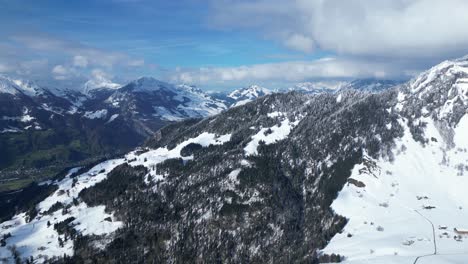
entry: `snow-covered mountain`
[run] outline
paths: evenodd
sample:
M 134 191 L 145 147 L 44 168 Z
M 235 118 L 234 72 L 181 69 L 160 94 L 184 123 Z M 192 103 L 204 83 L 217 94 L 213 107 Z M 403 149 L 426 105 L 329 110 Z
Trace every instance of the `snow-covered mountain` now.
M 137 114 L 143 116 L 145 121 L 175 121 L 187 118 L 198 118 L 216 114 L 228 107 L 224 102 L 213 98 L 196 87 L 184 85 L 174 85 L 148 77 L 143 77 L 123 86 L 112 82 L 104 78 L 90 80 L 85 83 L 81 93 L 79 90 L 48 88 L 41 87 L 34 83 L 29 81 L 11 79 L 7 77 L 0 77 L 0 96 L 6 97 L 4 106 L 0 112 L 3 120 L 15 120 L 20 118 L 20 112 L 28 112 L 39 110 L 49 112 L 48 118 L 54 115 L 79 115 L 85 118 L 96 117 L 95 112 L 101 112 L 100 119 L 107 117 L 101 113 L 106 112 L 111 115 L 118 114 L 129 116 Z M 4 128 L 3 132 L 22 131 L 24 127 Z M 8 107 L 12 100 L 16 100 L 14 108 Z M 18 112 L 13 116 L 9 113 L 13 111 Z M 167 123 L 162 122 L 156 129 Z M 33 115 L 32 119 L 39 119 Z
M 272 93 L 271 91 L 265 88 L 261 87 L 257 85 L 251 85 L 251 86 L 235 90 L 228 94 L 227 99 L 232 101 L 232 107 L 243 105 L 254 100 L 258 98 Z
M 228 108 L 223 102 L 215 99 L 195 87 L 184 85 L 174 85 L 148 77 L 143 77 L 127 84 L 108 97 L 105 102 L 114 108 L 127 111 L 127 114 L 137 115 L 147 119 L 152 117 L 167 121 L 178 121 L 188 118 L 198 118 L 216 114 Z
M 397 115 L 399 124 L 403 129 L 401 135 L 394 140 L 392 156 L 370 157 L 355 165 L 348 182 L 331 206 L 338 213 L 350 219 L 342 232 L 334 237 L 324 251 L 328 253 L 338 253 L 346 257 L 345 263 L 362 263 L 366 261 L 376 263 L 436 263 L 464 263 L 468 257 L 466 248 L 467 238 L 465 231 L 468 217 L 466 193 L 463 187 L 468 185 L 467 173 L 468 169 L 468 89 L 468 58 L 444 62 L 423 73 L 400 89 L 395 104 L 389 111 Z M 390 130 L 392 124 L 387 124 Z
M 344 86 L 348 84 L 348 82 L 340 81 L 323 81 L 321 82 L 307 82 L 299 83 L 287 89 L 287 91 L 296 91 L 308 94 L 309 94 L 331 93 L 337 91 Z
M 337 91 L 350 90 L 356 90 L 368 92 L 380 92 L 397 86 L 403 83 L 402 81 L 392 80 L 369 79 L 358 79 L 350 82 L 344 83 L 338 87 Z
M 394 87 L 403 83 L 402 81 L 391 80 L 369 79 L 357 79 L 350 81 L 329 81 L 309 82 L 299 83 L 283 91 L 285 92 L 290 91 L 295 91 L 308 94 L 333 93 L 337 92 L 338 93 L 347 90 L 353 90 L 369 92 L 381 92 Z
M 41 87 L 34 82 L 14 79 L 2 76 L 0 79 L 0 133 L 14 133 L 29 130 L 39 130 L 49 126 L 49 123 L 54 122 L 54 119 L 62 115 L 67 111 L 71 109 L 72 104 L 68 100 L 56 95 L 48 89 Z
M 40 87 L 36 84 L 34 82 L 17 79 L 13 79 L 6 76 L 4 76 L 0 75 L 0 93 L 13 94 L 11 95 L 23 94 L 29 96 L 38 96 L 43 94 L 46 93 L 46 90 Z
M 1 240 L 0 256 L 11 262 L 15 255 L 24 258 L 32 256 L 37 261 L 75 255 L 67 260 L 77 262 L 94 258 L 109 262 L 189 262 L 203 256 L 203 261 L 243 263 L 250 262 L 273 263 L 303 262 L 388 263 L 464 263 L 468 256 L 466 249 L 468 238 L 466 225 L 468 202 L 466 195 L 468 160 L 468 57 L 442 63 L 401 86 L 378 93 L 348 89 L 335 93 L 304 94 L 300 93 L 273 94 L 260 97 L 254 102 L 233 108 L 202 120 L 187 120 L 164 127 L 143 147 L 120 158 L 109 160 L 91 167 L 73 170 L 36 190 L 52 194 L 36 205 L 12 208 L 12 218 L 0 225 L 3 233 L 8 234 Z M 193 87 L 166 87 L 162 85 L 150 91 L 172 99 L 177 88 L 192 91 Z M 16 245 L 16 251 L 7 248 Z
M 109 89 L 111 90 L 120 88 L 122 85 L 115 83 L 108 79 L 103 76 L 96 76 L 96 77 L 92 79 L 87 81 L 83 86 L 82 90 L 84 94 L 90 95 L 95 92 L 101 90 L 105 90 Z
M 214 99 L 197 88 L 184 85 L 172 85 L 149 77 L 141 78 L 121 87 L 116 84 L 104 79 L 89 81 L 79 90 L 70 88 L 42 87 L 32 82 L 0 77 L 0 145 L 2 149 L 0 156 L 0 179 L 15 177 L 18 169 L 29 171 L 23 177 L 40 177 L 50 174 L 49 168 L 57 172 L 80 161 L 129 150 L 142 143 L 159 129 L 172 122 L 190 118 L 201 118 L 218 113 L 227 108 L 224 102 Z
M 351 90 L 362 91 L 374 93 L 378 93 L 397 86 L 403 83 L 401 81 L 373 79 L 357 79 L 352 81 L 332 80 L 327 81 L 307 82 L 298 83 L 290 87 L 277 89 L 273 90 L 261 87 L 257 85 L 252 85 L 248 87 L 238 89 L 231 92 L 212 92 L 210 96 L 224 102 L 229 107 L 235 107 L 255 100 L 260 97 L 274 93 L 287 93 L 293 91 L 309 95 L 327 93 L 340 93 L 344 91 Z

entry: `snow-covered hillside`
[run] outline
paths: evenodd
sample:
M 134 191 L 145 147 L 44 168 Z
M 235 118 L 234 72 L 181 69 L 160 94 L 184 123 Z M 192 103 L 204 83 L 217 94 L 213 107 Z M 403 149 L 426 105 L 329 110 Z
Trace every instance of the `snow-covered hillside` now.
M 103 181 L 113 169 L 123 164 L 128 164 L 132 166 L 145 166 L 148 171 L 146 178 L 147 183 L 165 180 L 166 175 L 159 175 L 155 169 L 156 165 L 169 159 L 180 158 L 187 160 L 193 160 L 192 156 L 185 157 L 181 156 L 181 149 L 190 144 L 198 144 L 205 148 L 211 145 L 221 145 L 230 140 L 231 134 L 217 135 L 209 133 L 203 133 L 195 137 L 182 142 L 173 149 L 161 148 L 148 151 L 141 153 L 141 149 L 131 152 L 122 158 L 105 161 L 78 175 L 79 168 L 74 168 L 61 180 L 41 183 L 57 185 L 57 190 L 36 206 L 37 214 L 32 219 L 25 213 L 17 214 L 10 220 L 0 224 L 1 241 L 6 244 L 0 246 L 0 261 L 7 263 L 14 263 L 16 253 L 22 261 L 32 258 L 37 263 L 42 263 L 48 260 L 66 255 L 70 256 L 74 254 L 73 244 L 78 235 L 91 235 L 95 237 L 93 244 L 96 251 L 105 249 L 106 245 L 113 239 L 113 233 L 118 229 L 123 227 L 123 223 L 118 219 L 102 205 L 91 207 L 81 200 L 80 192 Z M 74 231 L 63 232 L 67 228 L 71 228 Z
M 468 115 L 465 115 L 453 131 L 455 148 L 448 148 L 444 137 L 432 120 L 426 120 L 425 136 L 430 140 L 426 145 L 416 142 L 407 127 L 404 137 L 400 139 L 395 147 L 397 152 L 393 160 L 384 159 L 376 160 L 370 159 L 354 168 L 348 184 L 342 190 L 331 207 L 339 214 L 348 217 L 349 221 L 342 233 L 335 236 L 323 252 L 338 253 L 346 257 L 345 263 L 413 263 L 416 257 L 435 254 L 440 257 L 427 256 L 429 262 L 422 261 L 419 263 L 443 263 L 443 259 L 447 257 L 447 263 L 462 263 L 468 256 L 468 236 L 455 230 L 466 230 L 468 215 L 468 199 L 464 186 L 468 186 L 468 151 L 468 141 L 466 137 L 468 133 Z M 459 262 L 448 261 L 458 258 Z M 401 120 L 403 126 L 406 120 Z
M 143 147 L 120 158 L 104 162 L 88 171 L 68 175 L 53 183 L 59 188 L 37 206 L 38 213 L 30 222 L 25 213 L 17 213 L 13 219 L 2 224 L 2 232 L 12 233 L 4 239 L 0 254 L 12 261 L 13 243 L 21 255 L 38 257 L 46 251 L 52 256 L 60 257 L 59 253 L 73 254 L 60 229 L 64 227 L 82 234 L 98 234 L 74 244 L 76 260 L 92 258 L 102 249 L 101 258 L 108 262 L 147 262 L 156 259 L 161 262 L 189 262 L 201 256 L 205 262 L 230 261 L 237 263 L 261 263 L 342 260 L 347 263 L 465 263 L 468 256 L 468 199 L 464 188 L 468 183 L 468 57 L 457 60 L 443 62 L 407 83 L 378 93 L 373 92 L 382 85 L 372 86 L 372 90 L 348 88 L 314 94 L 292 93 L 269 93 L 258 87 L 232 94 L 232 100 L 255 100 L 250 103 L 231 108 L 207 118 L 175 122 L 161 129 Z M 195 87 L 183 85 L 177 86 L 150 79 L 143 79 L 118 89 L 87 113 L 86 122 L 106 122 L 105 126 L 117 125 L 120 119 L 129 116 L 141 123 L 151 115 L 176 121 L 190 113 L 214 113 L 203 108 L 222 109 L 217 100 L 205 105 L 211 98 Z M 92 229 L 79 212 L 90 215 L 100 228 Z M 69 205 L 65 211 L 51 209 L 57 201 Z M 41 247 L 34 241 L 45 241 L 47 250 Z
M 388 111 L 397 112 L 401 116 L 399 122 L 405 128 L 403 137 L 397 140 L 393 150 L 394 156 L 390 158 L 368 159 L 354 167 L 348 182 L 331 206 L 339 214 L 350 219 L 342 233 L 336 235 L 324 250 L 325 253 L 337 253 L 346 257 L 344 263 L 465 263 L 468 258 L 468 236 L 467 231 L 468 207 L 468 197 L 464 188 L 468 185 L 468 87 L 466 83 L 468 75 L 468 63 L 466 59 L 447 61 L 422 74 L 404 87 L 400 92 L 396 106 Z M 413 137 L 415 125 L 421 129 L 422 138 Z M 408 127 L 407 115 L 414 118 L 410 124 L 413 128 Z

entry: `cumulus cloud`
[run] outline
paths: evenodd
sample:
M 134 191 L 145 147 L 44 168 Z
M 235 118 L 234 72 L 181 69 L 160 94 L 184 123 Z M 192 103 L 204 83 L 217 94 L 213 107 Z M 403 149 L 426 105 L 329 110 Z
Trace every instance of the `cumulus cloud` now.
M 54 79 L 59 80 L 67 80 L 77 76 L 77 73 L 75 69 L 73 68 L 62 65 L 57 65 L 53 67 L 52 72 Z
M 314 48 L 314 43 L 312 39 L 303 35 L 299 34 L 293 34 L 292 36 L 288 37 L 285 41 L 285 45 L 290 48 L 296 50 L 308 53 L 312 52 Z
M 78 68 L 97 67 L 102 67 L 110 69 L 114 67 L 139 67 L 144 66 L 144 61 L 138 58 L 134 58 L 124 53 L 99 49 L 85 45 L 75 41 L 59 38 L 42 33 L 29 33 L 26 35 L 21 33 L 7 37 L 8 41 L 15 43 L 15 46 L 5 46 L 0 48 L 2 50 L 8 51 L 17 55 L 14 57 L 10 56 L 11 61 L 20 54 L 18 46 L 22 49 L 22 53 L 26 53 L 31 57 L 47 56 L 65 58 L 57 64 L 70 64 L 74 67 Z
M 389 78 L 401 76 L 403 66 L 395 63 L 371 62 L 357 59 L 326 58 L 313 61 L 298 61 L 278 63 L 259 64 L 246 66 L 234 67 L 205 67 L 194 69 L 187 69 L 179 68 L 169 77 L 170 81 L 197 84 L 227 83 L 225 82 L 238 83 L 243 83 L 247 82 L 252 83 L 270 81 L 280 81 L 297 82 L 305 80 L 318 79 L 341 79 L 364 78 L 370 77 L 377 78 Z
M 78 87 L 85 81 L 94 77 L 92 69 L 101 68 L 107 72 L 118 73 L 125 79 L 127 73 L 138 70 L 146 65 L 144 60 L 129 55 L 125 53 L 100 49 L 74 41 L 56 37 L 40 32 L 17 32 L 11 35 L 5 36 L 0 40 L 0 72 L 24 78 L 43 79 L 46 83 L 49 81 L 66 81 L 67 85 L 73 87 Z
M 73 65 L 75 66 L 84 68 L 87 67 L 88 63 L 88 59 L 85 56 L 77 55 L 73 57 Z
M 409 57 L 420 58 L 456 56 L 462 55 L 468 51 L 468 32 L 465 27 L 468 23 L 468 17 L 465 12 L 468 8 L 468 0 L 398 0 L 386 1 L 364 0 L 293 0 L 289 1 L 275 0 L 253 0 L 249 1 L 237 0 L 215 0 L 212 6 L 215 26 L 219 27 L 242 28 L 249 28 L 260 31 L 267 36 L 279 41 L 289 48 L 310 52 L 314 45 L 323 50 L 327 50 L 346 55 L 386 57 Z

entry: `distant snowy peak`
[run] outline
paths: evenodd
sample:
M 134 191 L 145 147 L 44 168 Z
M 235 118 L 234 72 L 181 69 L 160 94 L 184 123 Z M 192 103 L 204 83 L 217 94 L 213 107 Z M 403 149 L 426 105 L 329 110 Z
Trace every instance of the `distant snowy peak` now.
M 324 81 L 322 82 L 307 82 L 299 83 L 287 89 L 289 91 L 296 91 L 305 93 L 310 94 L 316 94 L 328 92 L 333 92 L 339 89 L 347 84 L 347 82 L 337 81 Z
M 33 81 L 17 79 L 18 80 L 14 80 L 14 82 L 19 88 L 20 86 L 21 91 L 27 95 L 32 96 L 37 96 L 46 94 L 48 91 L 45 89 L 41 87 L 34 82 Z
M 20 93 L 19 88 L 13 81 L 8 78 L 1 76 L 0 77 L 0 93 L 14 94 L 13 95 Z
M 122 90 L 126 90 L 136 92 L 149 92 L 165 90 L 168 91 L 176 92 L 176 87 L 173 85 L 156 79 L 152 77 L 142 77 L 138 79 L 137 79 L 122 87 Z
M 89 80 L 84 84 L 83 88 L 84 94 L 88 94 L 93 91 L 97 90 L 106 89 L 117 89 L 121 87 L 121 85 L 117 83 L 115 83 L 110 80 L 103 77 L 93 79 Z
M 347 90 L 355 90 L 369 92 L 380 92 L 399 85 L 403 83 L 401 81 L 391 80 L 369 79 L 357 79 L 343 85 L 339 88 L 340 91 Z
M 251 85 L 251 86 L 244 88 L 238 89 L 232 92 L 228 95 L 228 98 L 232 98 L 235 102 L 232 106 L 237 106 L 242 105 L 251 101 L 255 100 L 255 99 L 272 93 L 273 92 L 268 89 L 264 88 L 257 85 Z
M 228 108 L 225 103 L 210 96 L 197 87 L 184 84 L 175 85 L 161 81 L 151 77 L 143 77 L 133 81 L 119 89 L 107 98 L 105 102 L 115 108 L 127 109 L 130 114 L 145 119 L 158 118 L 165 121 L 177 121 L 189 118 L 200 118 L 216 114 Z
M 239 99 L 246 98 L 253 99 L 273 93 L 271 91 L 265 88 L 255 85 L 251 85 L 251 86 L 244 88 L 238 89 L 234 91 L 229 94 L 229 97 L 237 100 Z
M 182 84 L 180 84 L 176 86 L 176 88 L 182 91 L 191 93 L 195 94 L 204 95 L 208 95 L 208 94 L 204 92 L 204 91 L 197 87 L 192 85 Z
M 287 89 L 286 91 L 296 91 L 308 94 L 312 94 L 331 93 L 339 92 L 347 90 L 353 90 L 369 92 L 381 92 L 383 91 L 401 84 L 401 81 L 389 80 L 367 79 L 358 79 L 351 81 L 337 81 L 330 80 L 332 81 L 307 82 L 299 83 Z
M 31 81 L 22 80 L 18 79 L 14 79 L 4 76 L 0 76 L 0 93 L 6 93 L 16 95 L 20 93 L 29 96 L 37 96 L 42 95 L 46 93 L 45 89 L 40 87 L 35 83 Z

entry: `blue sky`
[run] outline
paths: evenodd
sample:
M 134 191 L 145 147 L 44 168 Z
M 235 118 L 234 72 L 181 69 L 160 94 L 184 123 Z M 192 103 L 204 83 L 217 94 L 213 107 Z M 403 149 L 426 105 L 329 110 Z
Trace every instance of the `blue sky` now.
M 97 75 L 121 82 L 144 75 L 150 75 L 168 81 L 189 83 L 212 89 L 221 89 L 256 83 L 273 86 L 283 86 L 296 82 L 329 79 L 378 78 L 408 78 L 442 59 L 465 55 L 468 39 L 466 30 L 449 23 L 468 23 L 459 10 L 468 7 L 463 1 L 453 0 L 383 1 L 379 3 L 363 0 L 331 1 L 279 0 L 179 0 L 175 1 L 113 0 L 48 1 L 0 0 L 0 72 L 25 78 L 60 81 L 74 86 Z M 448 20 L 449 29 L 435 25 L 429 19 L 443 16 Z M 413 10 L 425 6 L 425 14 Z
M 284 49 L 273 43 L 253 37 L 247 33 L 232 31 L 222 31 L 210 29 L 206 10 L 208 5 L 201 5 L 193 1 L 156 1 L 152 2 L 136 1 L 85 1 L 46 1 L 10 2 L 10 8 L 2 9 L 2 16 L 24 30 L 30 29 L 49 33 L 54 36 L 74 41 L 105 50 L 121 51 L 133 56 L 144 58 L 150 62 L 170 67 L 183 66 L 187 67 L 204 65 L 229 66 L 247 63 L 256 63 L 276 61 L 268 55 L 285 52 Z

